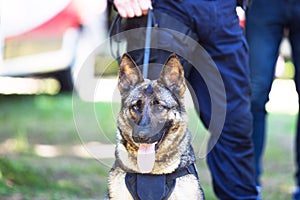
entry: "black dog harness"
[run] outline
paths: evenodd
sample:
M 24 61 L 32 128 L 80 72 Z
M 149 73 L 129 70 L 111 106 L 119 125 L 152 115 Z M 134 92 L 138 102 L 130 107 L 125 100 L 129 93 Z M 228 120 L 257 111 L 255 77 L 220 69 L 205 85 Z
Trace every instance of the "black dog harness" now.
M 176 182 L 176 178 L 184 176 L 189 174 L 193 174 L 198 180 L 198 175 L 194 164 L 189 165 L 189 166 L 176 169 L 173 173 L 160 175 L 150 174 L 128 173 L 126 174 L 125 181 L 126 185 L 132 196 L 136 200 L 165 200 L 169 198 L 175 187 Z

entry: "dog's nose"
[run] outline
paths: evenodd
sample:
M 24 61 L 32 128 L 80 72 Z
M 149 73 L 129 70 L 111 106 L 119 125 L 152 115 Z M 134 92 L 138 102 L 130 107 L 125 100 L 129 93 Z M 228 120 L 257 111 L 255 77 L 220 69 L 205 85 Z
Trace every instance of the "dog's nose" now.
M 133 140 L 138 143 L 148 143 L 150 138 L 151 138 L 151 134 L 152 135 L 150 130 L 148 129 L 136 128 L 138 129 L 134 130 L 133 135 Z

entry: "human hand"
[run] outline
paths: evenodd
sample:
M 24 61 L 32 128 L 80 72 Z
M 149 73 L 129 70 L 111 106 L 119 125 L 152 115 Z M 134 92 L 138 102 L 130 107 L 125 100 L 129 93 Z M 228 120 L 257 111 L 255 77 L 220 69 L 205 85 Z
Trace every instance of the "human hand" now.
M 151 0 L 114 0 L 113 2 L 121 17 L 126 18 L 130 18 L 137 17 L 148 14 L 148 8 L 153 9 Z

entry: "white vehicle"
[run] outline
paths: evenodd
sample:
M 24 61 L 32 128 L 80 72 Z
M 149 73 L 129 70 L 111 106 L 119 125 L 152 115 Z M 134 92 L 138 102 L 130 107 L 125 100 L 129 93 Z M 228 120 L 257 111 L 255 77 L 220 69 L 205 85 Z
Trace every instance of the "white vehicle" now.
M 0 76 L 10 77 L 39 76 L 51 76 L 56 78 L 60 83 L 62 91 L 70 91 L 73 87 L 73 67 L 76 63 L 78 52 L 82 42 L 83 31 L 83 27 L 88 27 L 90 23 L 92 14 L 101 13 L 103 18 L 105 14 L 106 3 L 101 0 L 82 1 L 78 0 L 11 0 L 7 1 L 2 1 L 1 10 L 1 18 L 0 29 L 1 33 L 0 40 Z M 97 27 L 93 29 L 97 31 L 98 37 L 103 37 L 104 29 L 98 27 L 104 26 L 105 22 L 97 21 Z M 93 44 L 98 43 L 93 36 L 85 37 L 91 39 Z M 95 12 L 91 12 L 88 8 L 92 8 Z M 98 2 L 96 7 L 94 2 Z

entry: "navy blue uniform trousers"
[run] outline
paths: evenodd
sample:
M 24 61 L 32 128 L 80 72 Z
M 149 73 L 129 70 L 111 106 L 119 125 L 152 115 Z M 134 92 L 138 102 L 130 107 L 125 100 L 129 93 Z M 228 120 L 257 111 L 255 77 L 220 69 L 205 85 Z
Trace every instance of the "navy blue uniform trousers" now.
M 295 68 L 295 74 L 294 79 L 298 96 L 300 95 L 300 1 L 286 0 L 273 0 L 271 4 L 269 2 L 261 0 L 253 0 L 252 6 L 247 13 L 246 30 L 246 37 L 247 37 L 250 49 L 250 71 L 252 91 L 253 136 L 255 152 L 256 172 L 257 183 L 260 184 L 260 177 L 263 171 L 261 159 L 262 159 L 265 142 L 266 132 L 266 118 L 267 114 L 265 106 L 266 103 L 269 99 L 269 95 L 274 77 L 275 67 L 279 52 L 279 48 L 281 41 L 284 36 L 284 30 L 286 27 L 289 31 L 288 38 L 291 44 L 293 61 Z M 297 185 L 300 186 L 300 119 L 298 115 L 296 135 L 296 143 L 295 147 L 296 153 L 296 165 L 297 171 L 295 175 Z
M 252 118 L 250 110 L 250 86 L 248 66 L 248 48 L 245 40 L 243 31 L 239 24 L 238 18 L 236 14 L 236 0 L 191 0 L 173 1 L 155 0 L 154 9 L 164 12 L 180 21 L 190 28 L 197 34 L 199 42 L 209 54 L 215 63 L 222 77 L 224 83 L 226 94 L 226 116 L 224 126 L 221 134 L 214 146 L 207 156 L 207 162 L 210 169 L 213 180 L 214 191 L 220 199 L 256 199 L 257 193 L 255 185 L 255 176 L 253 150 L 253 146 L 251 138 L 252 128 Z M 187 78 L 193 89 L 197 97 L 200 110 L 200 117 L 207 128 L 211 119 L 211 101 L 207 87 L 212 87 L 205 84 L 203 77 L 193 68 Z M 215 133 L 211 133 L 213 138 Z
M 219 114 L 225 116 L 225 121 L 220 123 L 224 123 L 220 133 L 214 132 L 214 128 L 210 129 L 212 146 L 207 155 L 207 162 L 211 172 L 215 194 L 221 199 L 256 199 L 257 193 L 255 183 L 255 178 L 253 146 L 251 138 L 252 116 L 250 110 L 250 86 L 248 66 L 248 49 L 242 28 L 239 25 L 239 21 L 236 12 L 236 0 L 181 0 L 176 1 L 156 0 L 153 6 L 155 10 L 169 15 L 191 29 L 197 36 L 197 41 L 208 53 L 214 62 L 221 77 L 224 85 L 225 97 L 225 101 L 218 102 L 218 99 L 212 99 L 209 92 L 210 88 L 215 86 L 211 84 L 206 84 L 205 79 L 196 68 L 192 68 L 186 75 L 187 81 L 195 93 L 194 99 L 200 108 L 199 115 L 207 129 L 212 119 L 212 102 L 216 102 L 225 108 L 224 113 Z M 155 55 L 151 54 L 150 62 L 163 63 L 167 57 L 161 52 Z M 134 60 L 139 60 L 136 64 L 142 65 L 139 52 L 130 52 Z M 177 42 L 175 41 L 166 41 L 162 38 L 158 39 L 165 45 Z M 135 42 L 131 41 L 129 45 L 133 45 L 140 40 L 136 37 Z M 217 127 L 218 120 L 214 120 Z

